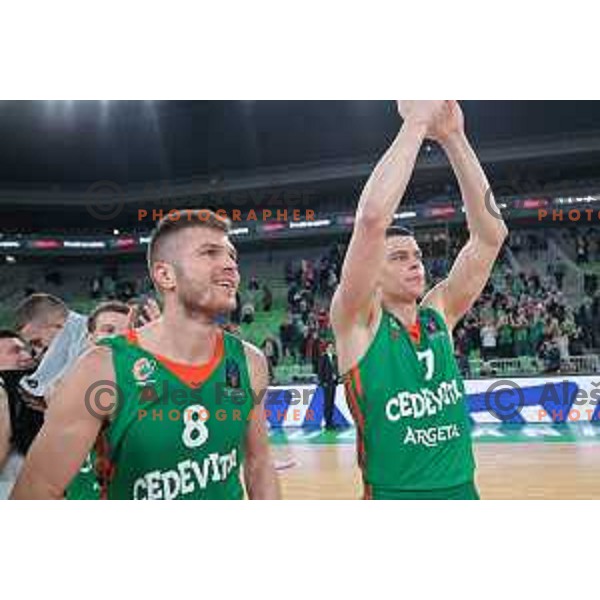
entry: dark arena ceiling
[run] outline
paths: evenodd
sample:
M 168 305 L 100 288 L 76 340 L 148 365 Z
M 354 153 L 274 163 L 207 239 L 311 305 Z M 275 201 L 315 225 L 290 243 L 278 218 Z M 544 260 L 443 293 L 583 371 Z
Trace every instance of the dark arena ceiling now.
M 102 180 L 121 182 L 147 181 L 236 172 L 355 158 L 374 159 L 383 151 L 397 130 L 399 122 L 394 103 L 388 101 L 14 101 L 0 102 L 0 182 L 5 189 L 9 185 L 80 183 Z M 469 134 L 476 145 L 490 145 L 542 136 L 586 133 L 600 130 L 600 102 L 578 101 L 554 102 L 526 101 L 463 101 L 463 105 Z
M 366 178 L 397 132 L 401 122 L 393 101 L 0 101 L 0 233 L 28 233 L 56 231 L 138 229 L 137 209 L 155 206 L 146 198 L 140 200 L 139 191 L 168 182 L 169 191 L 162 195 L 174 199 L 172 208 L 227 205 L 227 194 L 248 191 L 265 198 L 290 191 L 308 196 L 320 215 L 353 210 Z M 600 193 L 600 101 L 461 101 L 468 133 L 498 195 L 516 188 L 515 195 L 540 192 L 540 188 L 570 192 L 571 181 L 590 193 Z M 425 145 L 406 195 L 405 204 L 454 199 L 459 193 L 444 155 L 433 145 Z M 97 182 L 108 182 L 128 196 L 123 211 L 111 223 L 92 219 L 84 199 Z

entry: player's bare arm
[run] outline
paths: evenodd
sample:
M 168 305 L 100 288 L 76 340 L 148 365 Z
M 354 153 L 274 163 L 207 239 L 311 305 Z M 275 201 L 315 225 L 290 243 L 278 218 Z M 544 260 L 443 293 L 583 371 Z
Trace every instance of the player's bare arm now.
M 487 178 L 465 134 L 463 114 L 457 101 L 445 101 L 443 107 L 430 126 L 427 135 L 438 142 L 446 153 L 459 183 L 466 214 L 469 238 L 453 265 L 447 278 L 432 289 L 423 300 L 423 304 L 434 306 L 443 314 L 448 327 L 452 329 L 468 311 L 482 292 L 489 278 L 495 261 L 500 251 L 508 232 L 504 222 L 500 217 Z
M 332 301 L 331 312 L 332 325 L 338 342 L 339 362 L 342 370 L 354 363 L 357 357 L 346 355 L 346 351 L 361 352 L 368 344 L 368 324 L 378 321 L 380 307 L 376 296 L 377 278 L 385 257 L 385 231 L 392 223 L 413 171 L 420 148 L 435 114 L 441 109 L 443 101 L 399 101 L 398 106 L 404 122 L 395 140 L 377 165 L 367 182 L 359 201 L 355 219 L 353 232 L 343 265 L 340 283 Z
M 280 499 L 281 497 L 278 479 L 273 463 L 268 440 L 264 408 L 264 403 L 266 399 L 266 390 L 269 384 L 268 368 L 266 360 L 262 352 L 252 345 L 244 342 L 245 353 L 249 367 L 252 386 L 255 397 L 261 400 L 255 404 L 249 419 L 245 443 L 244 480 L 249 499 Z
M 50 400 L 44 425 L 27 455 L 24 466 L 11 495 L 11 499 L 62 499 L 66 488 L 77 473 L 95 442 L 103 422 L 109 415 L 115 400 L 114 396 L 98 399 L 92 412 L 84 403 L 85 392 L 97 381 L 115 381 L 110 349 L 102 347 L 94 347 L 88 351 L 77 361 L 72 370 L 55 389 L 53 396 Z
M 10 450 L 11 428 L 9 407 L 7 394 L 3 387 L 0 387 L 0 473 L 8 457 Z

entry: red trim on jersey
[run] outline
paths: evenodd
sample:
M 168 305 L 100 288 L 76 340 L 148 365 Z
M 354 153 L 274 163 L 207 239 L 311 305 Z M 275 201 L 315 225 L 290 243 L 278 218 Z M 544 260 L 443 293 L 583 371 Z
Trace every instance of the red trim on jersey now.
M 357 394 L 362 397 L 363 390 L 359 367 L 355 366 L 350 371 L 344 381 L 346 395 L 351 413 L 356 423 L 357 433 L 357 459 L 363 478 L 363 499 L 368 500 L 372 499 L 372 486 L 365 481 L 366 471 L 366 454 L 364 438 L 365 424 L 365 420 L 363 412 L 358 401 Z
M 356 423 L 357 435 L 357 458 L 360 469 L 364 472 L 365 466 L 364 428 L 364 416 L 357 399 L 354 387 L 356 387 L 356 381 L 355 374 L 358 369 L 352 369 L 349 374 L 344 383 L 345 385 L 346 396 L 351 413 Z
M 356 364 L 351 370 L 351 376 L 354 381 L 357 393 L 359 397 L 363 397 L 363 390 L 359 367 Z
M 420 345 L 421 335 L 421 326 L 419 320 L 412 325 L 407 328 L 408 333 L 411 339 L 416 345 Z
M 180 363 L 158 354 L 154 355 L 157 361 L 161 363 L 164 367 L 175 375 L 190 387 L 198 387 L 204 383 L 212 374 L 221 361 L 224 355 L 224 336 L 222 331 L 219 331 L 217 341 L 213 355 L 209 361 L 201 365 L 192 365 L 184 363 Z M 126 339 L 134 345 L 139 346 L 139 339 L 136 330 L 130 330 L 126 332 Z
M 110 458 L 109 446 L 105 427 L 99 434 L 95 444 L 96 458 L 95 470 L 100 486 L 100 500 L 108 500 L 108 486 L 114 475 L 116 470 L 116 466 Z

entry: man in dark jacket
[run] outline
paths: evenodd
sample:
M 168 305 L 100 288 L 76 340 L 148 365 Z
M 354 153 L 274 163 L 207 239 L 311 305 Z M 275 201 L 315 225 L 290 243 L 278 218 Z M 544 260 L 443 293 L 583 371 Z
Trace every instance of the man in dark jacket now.
M 333 415 L 338 373 L 337 361 L 334 352 L 334 346 L 332 342 L 328 342 L 326 352 L 320 357 L 318 373 L 319 383 L 323 389 L 324 399 L 324 412 L 325 428 L 328 430 L 334 430 Z

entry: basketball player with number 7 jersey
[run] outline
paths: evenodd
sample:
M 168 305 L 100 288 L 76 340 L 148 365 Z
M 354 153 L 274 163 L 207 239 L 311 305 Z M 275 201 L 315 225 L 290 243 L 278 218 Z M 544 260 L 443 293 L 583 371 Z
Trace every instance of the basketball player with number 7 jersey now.
M 216 322 L 217 317 L 234 309 L 240 279 L 235 249 L 228 238 L 229 222 L 208 211 L 185 210 L 161 219 L 151 237 L 147 256 L 150 275 L 163 300 L 163 314 L 158 320 L 123 335 L 106 338 L 84 355 L 55 390 L 43 427 L 28 455 L 12 494 L 12 498 L 63 498 L 66 489 L 94 445 L 103 499 L 242 499 L 276 499 L 281 496 L 269 449 L 263 403 L 269 372 L 261 351 L 221 329 Z
M 397 104 L 404 121 L 399 133 L 371 175 L 361 196 L 339 284 L 332 302 L 331 315 L 340 369 L 344 375 L 346 398 L 356 424 L 358 460 L 363 475 L 365 499 L 479 499 L 474 479 L 475 466 L 463 384 L 453 353 L 452 330 L 481 294 L 508 232 L 491 195 L 486 177 L 465 135 L 463 115 L 457 101 L 401 101 Z M 391 225 L 413 171 L 420 147 L 426 138 L 437 141 L 446 153 L 460 186 L 470 237 L 458 255 L 449 275 L 425 295 L 425 273 L 421 252 L 411 231 Z

